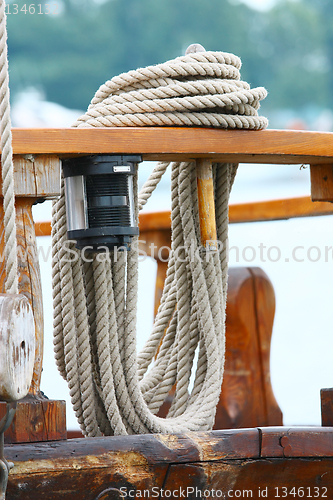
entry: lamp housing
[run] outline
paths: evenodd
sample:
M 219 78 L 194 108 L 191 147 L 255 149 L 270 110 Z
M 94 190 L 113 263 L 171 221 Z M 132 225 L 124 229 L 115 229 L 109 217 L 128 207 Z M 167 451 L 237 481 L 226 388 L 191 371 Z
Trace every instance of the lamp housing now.
M 82 249 L 87 247 L 96 252 L 105 251 L 105 247 L 112 249 L 129 249 L 133 236 L 140 234 L 135 222 L 133 178 L 138 164 L 142 159 L 140 155 L 93 155 L 62 160 L 62 165 L 65 184 L 65 192 L 67 219 L 67 233 L 68 239 L 76 241 L 77 248 Z

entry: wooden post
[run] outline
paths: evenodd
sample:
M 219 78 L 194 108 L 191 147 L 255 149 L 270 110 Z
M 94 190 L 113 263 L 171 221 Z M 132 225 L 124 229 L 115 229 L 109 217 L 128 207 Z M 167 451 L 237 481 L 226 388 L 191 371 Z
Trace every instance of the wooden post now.
M 215 213 L 215 207 L 214 190 L 212 170 L 212 164 L 211 160 L 203 159 L 198 159 L 196 164 L 198 195 L 199 220 L 200 224 L 201 245 L 208 250 L 216 251 L 218 249 L 217 242 L 217 237 Z
M 14 177 L 16 200 L 16 212 L 19 282 L 19 292 L 26 296 L 32 308 L 35 322 L 35 348 L 33 377 L 28 396 L 17 403 L 17 410 L 12 424 L 5 434 L 5 442 L 9 443 L 64 439 L 66 435 L 65 402 L 48 400 L 40 391 L 40 386 L 42 370 L 44 333 L 42 294 L 38 256 L 32 210 L 32 205 L 39 199 L 53 198 L 59 194 L 60 188 L 60 159 L 55 155 L 23 156 L 14 157 Z M 4 216 L 2 199 L 0 199 L 0 253 L 4 251 Z M 2 259 L 0 263 L 0 294 L 5 292 L 5 263 Z M 6 411 L 6 404 L 0 402 L 0 420 Z
M 325 427 L 332 427 L 333 425 L 333 388 L 324 388 L 320 390 L 321 400 L 321 414 L 322 426 Z
M 310 165 L 311 183 L 311 197 L 312 201 L 320 201 L 333 202 L 333 164 L 322 164 L 318 165 Z

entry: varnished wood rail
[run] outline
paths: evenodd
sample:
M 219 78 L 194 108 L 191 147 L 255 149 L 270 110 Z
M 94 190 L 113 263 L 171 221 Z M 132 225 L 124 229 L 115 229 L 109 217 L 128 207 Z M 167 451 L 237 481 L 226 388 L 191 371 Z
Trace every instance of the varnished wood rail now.
M 303 217 L 329 215 L 333 214 L 333 204 L 328 202 L 313 203 L 310 197 L 294 198 L 236 204 L 229 205 L 229 223 L 239 223 L 265 221 L 284 220 L 292 218 Z M 170 229 L 170 211 L 154 212 L 154 217 L 148 212 L 141 213 L 139 217 L 140 231 L 148 231 Z M 35 222 L 36 236 L 51 236 L 51 221 Z
M 13 149 L 14 155 L 41 154 L 55 154 L 63 157 L 86 154 L 142 154 L 144 160 L 173 160 L 178 161 L 186 159 L 207 158 L 216 161 L 242 163 L 264 163 L 291 164 L 306 163 L 315 165 L 328 163 L 332 163 L 333 133 L 281 130 L 266 130 L 260 131 L 238 130 L 226 130 L 206 128 L 176 127 L 113 127 L 109 128 L 96 128 L 76 129 L 72 128 L 52 129 L 13 129 Z

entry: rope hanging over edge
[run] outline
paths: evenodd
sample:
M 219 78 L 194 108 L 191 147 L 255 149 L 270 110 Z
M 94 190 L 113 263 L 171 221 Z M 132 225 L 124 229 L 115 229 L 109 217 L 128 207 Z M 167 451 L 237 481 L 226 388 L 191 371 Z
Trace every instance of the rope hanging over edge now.
M 191 255 L 202 255 L 199 233 L 196 174 L 194 163 L 172 163 L 171 184 L 171 199 L 172 248 L 162 298 L 151 335 L 140 353 L 136 355 L 136 318 L 138 271 L 138 245 L 103 262 L 95 256 L 91 264 L 82 261 L 73 244 L 67 242 L 66 213 L 63 185 L 61 197 L 53 205 L 52 241 L 53 247 L 54 348 L 59 371 L 68 382 L 73 406 L 84 435 L 140 433 L 172 433 L 212 429 L 223 377 L 225 341 L 225 314 L 227 282 L 228 201 L 237 168 L 234 164 L 214 164 L 217 236 L 222 244 L 221 251 L 205 253 L 203 259 L 193 259 Z M 260 100 L 267 96 L 264 88 L 251 89 L 247 83 L 240 80 L 241 59 L 233 55 L 220 52 L 195 52 L 159 65 L 143 68 L 120 75 L 102 85 L 93 98 L 87 112 L 74 123 L 73 127 L 128 126 L 204 126 L 226 128 L 261 129 L 267 127 L 267 119 L 258 115 Z M 137 196 L 137 175 L 134 179 L 136 197 L 136 218 L 166 171 L 168 163 L 158 163 Z M 175 384 L 176 392 L 166 420 L 155 415 L 168 393 Z M 196 349 L 198 356 L 193 387 L 189 394 L 189 385 Z M 67 262 L 66 253 L 68 248 L 78 256 L 74 262 Z
M 18 294 L 18 278 L 17 255 L 16 227 L 15 214 L 14 176 L 10 112 L 9 89 L 8 62 L 7 53 L 7 33 L 6 24 L 5 1 L 1 0 L 0 3 L 0 135 L 2 182 L 4 213 L 5 251 L 6 275 L 5 289 L 7 293 Z

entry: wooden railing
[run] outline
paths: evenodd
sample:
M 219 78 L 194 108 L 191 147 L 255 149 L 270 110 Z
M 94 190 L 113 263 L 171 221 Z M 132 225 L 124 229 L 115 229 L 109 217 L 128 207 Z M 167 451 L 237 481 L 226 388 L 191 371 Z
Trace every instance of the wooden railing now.
M 29 239 L 29 248 L 34 252 L 36 247 L 34 226 L 31 215 L 31 207 L 36 200 L 56 197 L 59 192 L 59 163 L 62 158 L 90 154 L 141 154 L 144 160 L 194 160 L 202 158 L 215 162 L 289 164 L 310 163 L 312 200 L 333 201 L 333 134 L 327 133 L 270 130 L 260 131 L 204 129 L 200 128 L 128 127 L 124 128 L 61 129 L 13 129 L 14 168 L 17 203 L 20 208 L 19 223 L 24 229 L 20 242 L 24 247 Z M 20 291 L 26 294 L 32 305 L 36 321 L 36 357 L 34 378 L 30 393 L 29 400 L 19 404 L 16 419 L 21 419 L 19 425 L 14 425 L 16 435 L 12 437 L 14 441 L 56 439 L 63 437 L 64 407 L 58 402 L 52 402 L 44 399 L 39 390 L 42 361 L 43 332 L 39 269 L 28 261 L 19 261 L 20 277 Z M 332 213 L 331 203 L 311 204 L 310 199 L 299 199 L 272 201 L 264 203 L 230 206 L 230 222 L 245 222 L 261 220 L 272 220 Z M 152 228 L 148 213 L 140 217 L 141 232 L 149 227 L 150 237 L 155 230 L 170 232 L 169 213 L 159 214 L 159 222 Z M 50 224 L 40 223 L 36 225 L 36 234 L 49 234 Z M 0 286 L 4 284 L 4 268 L 0 272 Z M 31 430 L 31 421 L 36 422 Z

